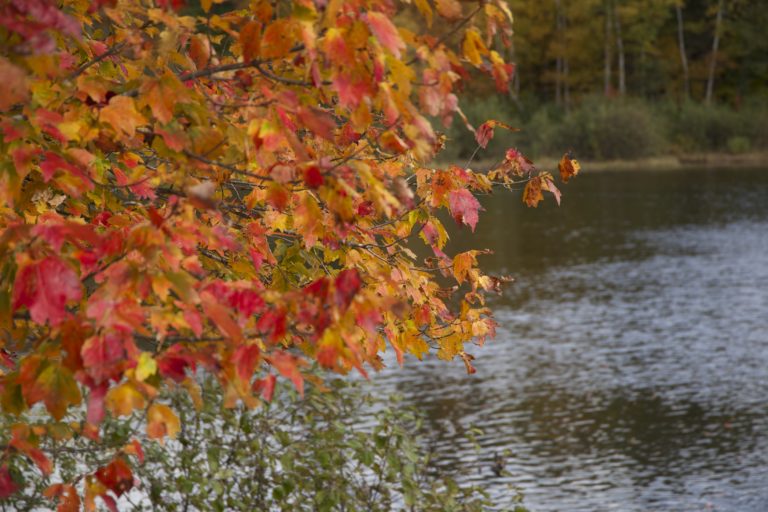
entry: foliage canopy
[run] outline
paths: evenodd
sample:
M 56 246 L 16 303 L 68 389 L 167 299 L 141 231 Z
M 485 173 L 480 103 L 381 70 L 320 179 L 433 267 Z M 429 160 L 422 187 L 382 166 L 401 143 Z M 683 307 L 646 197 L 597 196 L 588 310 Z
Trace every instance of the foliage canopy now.
M 447 360 L 459 357 L 473 371 L 465 344 L 492 336 L 495 326 L 482 294 L 498 290 L 504 279 L 483 274 L 477 267 L 478 250 L 450 256 L 443 251 L 448 237 L 438 212 L 446 209 L 457 223 L 474 230 L 481 207 L 475 196 L 497 187 L 524 187 L 523 201 L 535 207 L 547 190 L 559 198 L 551 173 L 541 172 L 514 149 L 486 173 L 461 167 L 433 168 L 429 163 L 444 142 L 430 120 L 448 122 L 460 111 L 456 93 L 474 73 L 490 74 L 499 90 L 505 90 L 514 70 L 492 46 L 508 41 L 512 17 L 504 0 L 467 4 L 452 0 L 415 0 L 414 7 L 385 0 L 202 1 L 195 8 L 179 0 L 12 0 L 0 6 L 0 148 L 0 395 L 4 414 L 35 413 L 38 420 L 12 425 L 0 461 L 0 499 L 24 490 L 19 467 L 32 463 L 52 481 L 44 493 L 63 510 L 94 509 L 97 497 L 110 508 L 130 488 L 146 442 L 175 437 L 184 426 L 161 392 L 183 388 L 200 407 L 200 374 L 214 376 L 222 390 L 224 407 L 270 401 L 278 378 L 289 380 L 302 393 L 310 365 L 341 373 L 381 368 L 380 352 L 390 345 L 401 363 L 406 352 L 420 358 L 430 351 Z M 63 450 L 73 438 L 99 444 L 106 418 L 142 428 L 93 468 L 84 463 L 75 477 L 62 480 L 53 455 L 41 449 L 40 439 L 52 437 Z M 483 148 L 503 122 L 491 120 L 472 131 Z M 564 182 L 578 172 L 578 164 L 565 156 L 559 168 Z M 433 255 L 421 259 L 410 247 L 420 238 Z M 424 33 L 402 26 L 417 15 Z

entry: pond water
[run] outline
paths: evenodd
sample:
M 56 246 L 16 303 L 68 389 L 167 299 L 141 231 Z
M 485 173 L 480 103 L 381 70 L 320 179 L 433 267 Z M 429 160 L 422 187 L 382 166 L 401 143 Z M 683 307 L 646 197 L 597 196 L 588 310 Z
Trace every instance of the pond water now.
M 517 192 L 489 197 L 471 245 L 496 251 L 480 261 L 489 272 L 512 275 L 516 280 L 493 305 L 499 325 L 497 337 L 483 347 L 467 350 L 476 355 L 477 374 L 468 377 L 461 362 L 408 361 L 403 369 L 392 366 L 372 379 L 374 388 L 404 394 L 406 402 L 425 411 L 439 464 L 464 471 L 461 479 L 481 484 L 498 497 L 512 484 L 524 492 L 525 504 L 533 511 L 768 511 L 768 170 L 697 170 L 689 171 L 585 173 L 563 188 L 563 205 L 525 209 Z M 479 454 L 458 435 L 472 425 L 482 428 Z M 493 454 L 506 452 L 506 476 L 496 477 L 491 469 Z M 454 232 L 452 250 L 470 247 L 467 233 Z

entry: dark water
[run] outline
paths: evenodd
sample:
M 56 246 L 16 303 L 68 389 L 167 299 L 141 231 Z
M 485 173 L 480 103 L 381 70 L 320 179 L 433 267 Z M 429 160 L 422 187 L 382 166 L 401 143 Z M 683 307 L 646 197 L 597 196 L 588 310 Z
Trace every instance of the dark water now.
M 502 496 L 511 482 L 524 492 L 526 506 L 537 511 L 768 511 L 768 170 L 585 173 L 565 188 L 562 208 L 523 209 L 518 195 L 502 194 L 487 199 L 473 245 L 496 250 L 481 261 L 489 272 L 511 274 L 516 280 L 503 297 L 493 301 L 499 326 L 497 338 L 482 347 L 468 350 L 477 356 L 477 375 L 466 376 L 461 363 L 409 361 L 404 369 L 392 368 L 375 377 L 373 386 L 404 394 L 407 402 L 426 411 L 441 465 L 464 468 L 464 481 L 482 482 L 491 492 Z M 480 455 L 456 434 L 472 426 L 482 427 Z M 493 453 L 508 450 L 507 477 L 495 477 L 490 469 Z M 454 249 L 467 247 L 464 233 L 454 233 Z

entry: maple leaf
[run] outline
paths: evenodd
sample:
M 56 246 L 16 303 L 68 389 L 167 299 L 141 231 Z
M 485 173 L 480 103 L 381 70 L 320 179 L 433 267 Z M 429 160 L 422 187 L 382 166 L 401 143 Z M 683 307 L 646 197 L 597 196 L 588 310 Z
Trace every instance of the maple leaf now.
M 453 270 L 454 276 L 459 284 L 464 282 L 469 274 L 470 269 L 477 264 L 476 257 L 479 251 L 468 251 L 456 255 L 453 259 Z
M 96 478 L 107 488 L 113 492 L 119 497 L 133 487 L 133 474 L 129 466 L 120 455 L 106 466 L 99 468 L 95 473 Z
M 49 499 L 57 499 L 58 501 L 57 512 L 79 512 L 81 503 L 80 498 L 75 487 L 69 484 L 58 483 L 56 484 L 52 484 L 43 491 L 43 496 Z
M 239 41 L 242 49 L 244 61 L 248 62 L 253 60 L 259 55 L 261 44 L 261 28 L 262 24 L 256 21 L 251 20 L 244 25 L 240 31 L 239 36 Z
M 167 405 L 155 403 L 147 409 L 147 436 L 151 439 L 158 439 L 162 440 L 165 437 L 175 438 L 180 429 L 180 423 L 179 419 L 173 411 Z
M 114 333 L 107 333 L 93 336 L 85 341 L 82 347 L 81 352 L 82 361 L 87 372 L 94 380 L 98 384 L 117 377 L 120 373 L 124 362 L 124 343 L 122 338 L 118 335 Z
M 262 397 L 266 402 L 271 402 L 274 392 L 275 387 L 276 379 L 275 375 L 270 374 L 264 378 L 255 380 L 252 388 L 255 393 L 260 393 Z
M 245 382 L 249 382 L 259 362 L 260 356 L 260 350 L 258 346 L 253 344 L 248 345 L 241 345 L 236 348 L 232 355 L 232 360 L 235 365 L 238 378 Z
M 361 287 L 361 281 L 359 273 L 356 269 L 346 269 L 339 273 L 334 282 L 336 291 L 335 298 L 337 306 L 342 309 L 346 309 Z
M 243 337 L 242 331 L 238 325 L 233 319 L 228 309 L 219 303 L 212 294 L 208 292 L 201 293 L 203 311 L 216 325 L 223 334 L 235 341 L 240 341 Z
M 320 109 L 313 107 L 300 107 L 297 114 L 302 124 L 317 135 L 331 142 L 335 139 L 333 133 L 337 126 L 336 122 L 332 116 Z
M 143 409 L 145 402 L 144 395 L 137 389 L 135 385 L 130 382 L 126 382 L 109 390 L 106 396 L 106 404 L 111 413 L 116 416 L 125 416 L 129 415 L 136 409 Z
M 529 180 L 524 189 L 523 198 L 523 202 L 530 207 L 537 207 L 539 202 L 543 200 L 542 187 L 542 179 L 537 176 Z
M 388 49 L 396 58 L 400 59 L 401 51 L 405 49 L 405 44 L 401 38 L 395 26 L 386 15 L 380 12 L 366 12 L 363 18 L 370 28 L 371 32 L 384 48 Z
M 450 20 L 454 20 L 458 19 L 462 17 L 462 10 L 461 3 L 457 0 L 436 0 L 435 2 L 436 8 L 439 14 L 444 17 Z
M 467 189 L 460 189 L 449 192 L 448 196 L 449 206 L 451 214 L 457 223 L 467 225 L 474 231 L 479 218 L 478 211 L 483 209 L 477 199 Z
M 554 183 L 550 177 L 543 178 L 543 188 L 547 190 L 552 193 L 555 199 L 557 204 L 560 205 L 561 199 L 561 191 L 556 187 Z
M 269 310 L 260 317 L 257 323 L 257 329 L 262 333 L 268 336 L 270 340 L 274 342 L 279 340 L 286 334 L 286 315 L 284 311 L 280 310 Z
M 67 317 L 66 306 L 68 302 L 79 301 L 82 297 L 82 287 L 77 274 L 67 263 L 55 256 L 48 256 L 42 260 L 24 265 L 18 270 L 14 283 L 12 305 L 14 311 L 22 307 L 28 307 L 32 321 L 41 324 L 49 323 L 54 326 L 61 324 Z
M 303 179 L 308 188 L 316 189 L 323 185 L 324 181 L 324 177 L 317 165 L 311 165 L 304 168 L 303 173 Z
M 496 127 L 500 127 L 510 131 L 519 131 L 519 129 L 502 122 L 495 120 L 490 120 L 483 123 L 476 131 L 476 140 L 481 147 L 485 148 L 494 135 L 494 130 Z
M 558 163 L 558 167 L 561 179 L 564 183 L 568 183 L 569 179 L 575 176 L 579 173 L 580 169 L 580 165 L 576 160 L 571 158 L 570 154 L 565 154 Z
M 26 74 L 23 69 L 15 65 L 4 57 L 0 56 L 0 76 L 4 77 L 0 83 L 0 112 L 7 110 L 14 105 L 27 99 L 29 95 Z
M 282 351 L 273 353 L 269 360 L 271 364 L 275 367 L 281 375 L 291 380 L 299 393 L 303 398 L 304 392 L 304 379 L 300 370 L 301 360 L 292 355 Z
M 99 117 L 100 121 L 104 122 L 110 125 L 120 134 L 130 137 L 134 136 L 138 127 L 147 124 L 147 120 L 136 108 L 135 101 L 129 97 L 119 95 L 111 98 L 108 105 L 100 110 Z
M 21 489 L 20 488 L 14 479 L 7 465 L 3 464 L 0 468 L 0 499 L 4 499 L 9 497 Z
M 62 420 L 70 405 L 78 405 L 81 400 L 81 394 L 76 382 L 69 370 L 55 363 L 47 365 L 37 377 L 33 387 L 29 386 L 26 390 L 27 399 L 30 404 L 42 398 L 48 411 L 55 420 Z
M 488 50 L 483 42 L 480 34 L 474 27 L 466 31 L 463 43 L 462 44 L 463 55 L 476 67 L 482 65 L 482 55 L 488 53 Z

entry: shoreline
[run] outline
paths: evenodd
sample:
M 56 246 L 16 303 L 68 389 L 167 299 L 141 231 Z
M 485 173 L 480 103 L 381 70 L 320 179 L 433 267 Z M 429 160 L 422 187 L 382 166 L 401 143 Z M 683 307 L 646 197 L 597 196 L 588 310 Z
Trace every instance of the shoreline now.
M 583 161 L 577 158 L 581 167 L 581 172 L 612 172 L 650 170 L 655 171 L 693 169 L 715 169 L 768 168 L 768 152 L 749 152 L 742 154 L 716 153 L 695 153 L 675 155 L 668 155 L 632 160 Z M 538 169 L 556 171 L 559 159 L 545 157 L 533 161 Z M 496 162 L 489 160 L 482 160 L 474 163 L 473 167 L 482 169 L 489 167 Z

